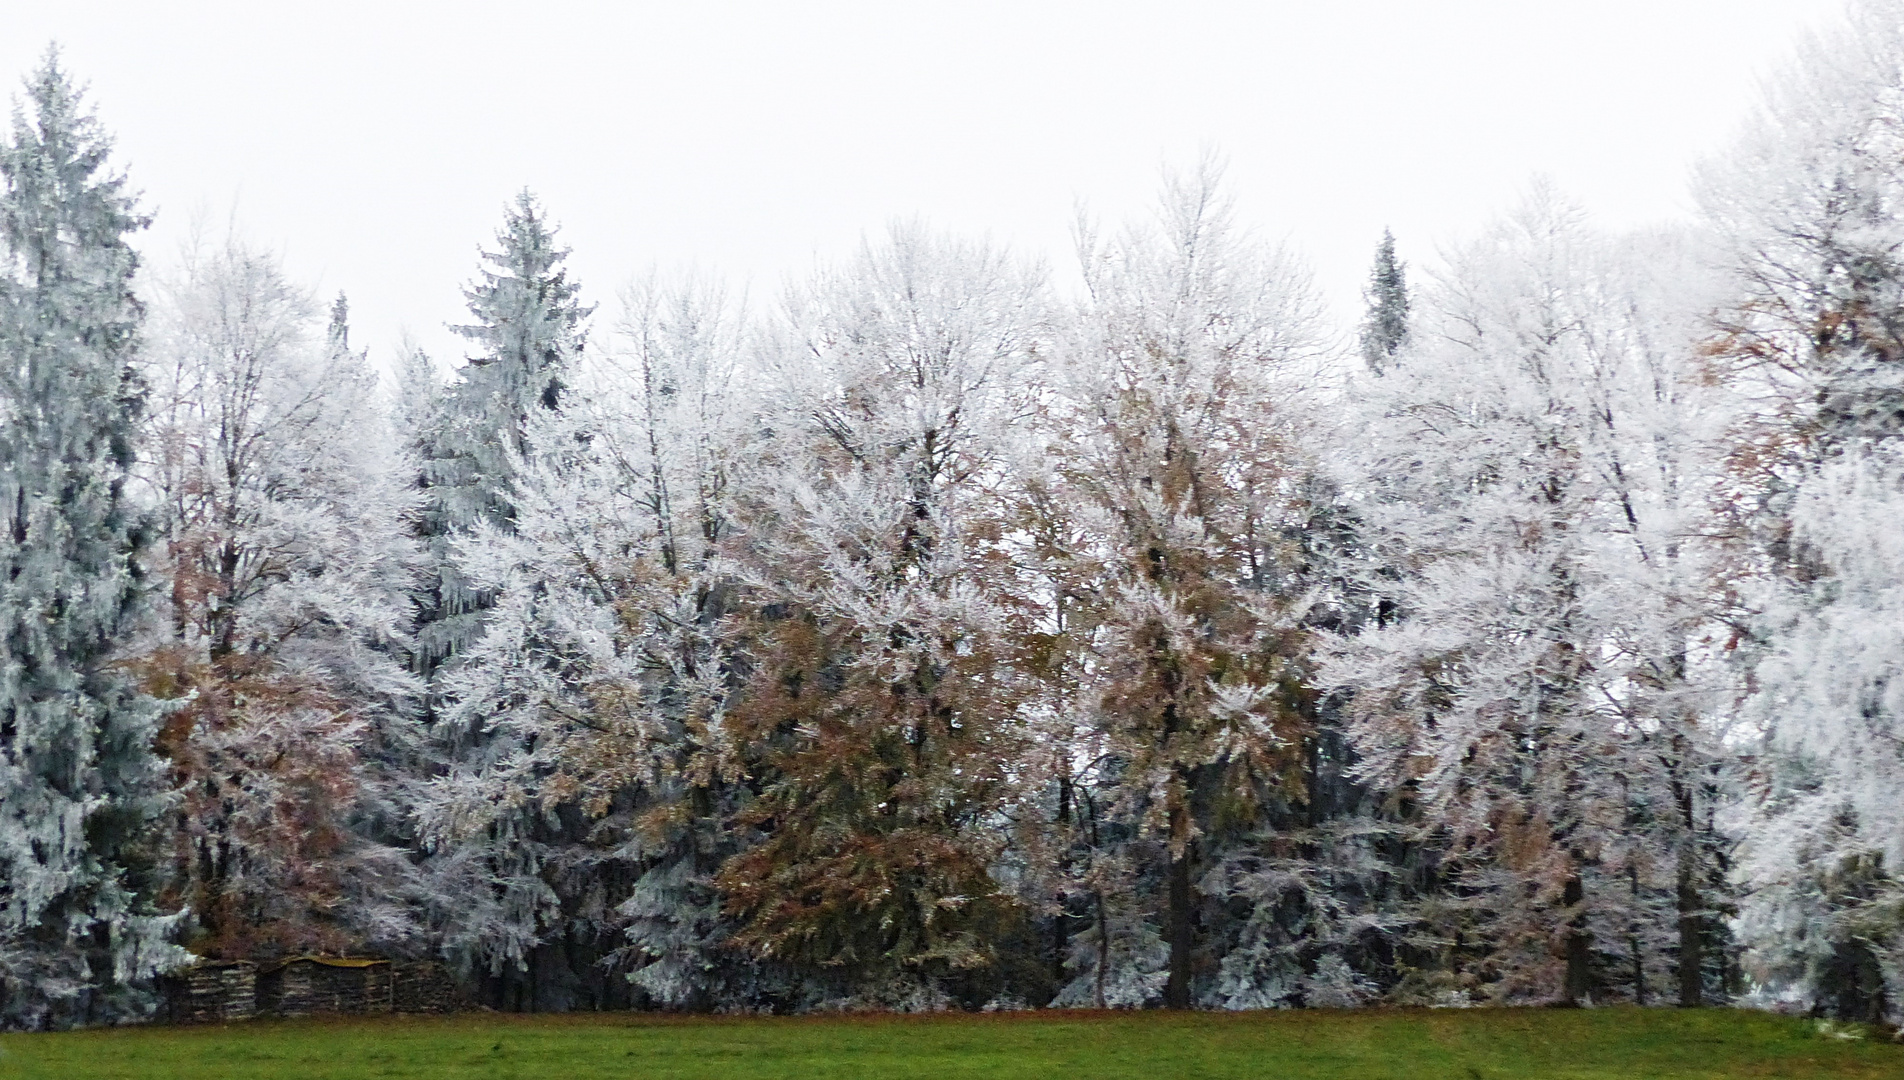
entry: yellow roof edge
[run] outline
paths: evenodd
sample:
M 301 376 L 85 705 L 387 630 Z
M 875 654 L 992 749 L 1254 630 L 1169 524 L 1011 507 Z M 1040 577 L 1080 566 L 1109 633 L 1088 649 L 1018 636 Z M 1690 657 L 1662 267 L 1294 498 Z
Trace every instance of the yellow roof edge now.
M 274 970 L 282 968 L 299 961 L 308 961 L 327 966 L 346 968 L 364 968 L 391 963 L 387 958 L 357 957 L 331 957 L 312 954 L 306 954 L 281 959 L 271 965 Z

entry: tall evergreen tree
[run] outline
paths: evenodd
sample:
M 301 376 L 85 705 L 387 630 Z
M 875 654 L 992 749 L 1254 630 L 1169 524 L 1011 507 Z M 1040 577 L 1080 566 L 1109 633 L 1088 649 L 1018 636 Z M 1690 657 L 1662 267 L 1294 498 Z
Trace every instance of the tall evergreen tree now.
M 1373 373 L 1380 374 L 1390 364 L 1407 339 L 1409 324 L 1410 301 L 1402 263 L 1396 257 L 1394 237 L 1385 229 L 1364 292 L 1366 312 L 1360 331 L 1360 347 L 1363 358 Z
M 151 746 L 157 710 L 112 667 L 112 650 L 137 605 L 141 520 L 124 493 L 142 395 L 132 364 L 142 314 L 130 287 L 137 261 L 127 235 L 146 224 L 122 178 L 106 170 L 110 141 L 51 51 L 28 85 L 0 159 L 0 244 L 0 519 L 0 789 L 0 1025 L 42 1026 L 125 1016 L 140 1005 L 132 987 L 179 958 L 165 939 L 171 922 L 151 910 L 142 893 L 138 845 L 158 807 L 161 772 Z
M 480 256 L 489 266 L 465 292 L 473 322 L 451 328 L 477 346 L 456 383 L 447 388 L 432 427 L 420 437 L 426 497 L 423 531 L 430 538 L 436 579 L 424 600 L 418 635 L 419 666 L 428 675 L 479 637 L 488 596 L 465 580 L 450 556 L 450 537 L 484 524 L 509 530 L 515 514 L 516 463 L 528 449 L 528 427 L 533 411 L 559 409 L 566 369 L 582 351 L 589 308 L 577 302 L 579 287 L 561 267 L 567 256 L 537 199 L 525 189 L 506 210 L 497 250 Z
M 485 773 L 494 761 L 521 749 L 519 740 L 495 724 L 496 703 L 482 694 L 483 672 L 469 669 L 472 648 L 484 637 L 497 598 L 495 589 L 472 578 L 464 551 L 471 537 L 515 535 L 524 465 L 534 461 L 532 429 L 557 413 L 570 370 L 583 348 L 588 309 L 577 301 L 579 288 L 562 266 L 567 256 L 537 199 L 524 190 L 506 210 L 496 251 L 482 253 L 489 267 L 466 292 L 472 323 L 452 328 L 478 347 L 455 382 L 445 390 L 420 441 L 424 490 L 423 532 L 429 543 L 429 581 L 421 599 L 416 639 L 418 668 L 431 679 L 426 714 L 440 782 L 424 793 L 418 808 L 424 833 L 435 843 L 428 871 L 437 884 L 435 920 L 444 934 L 444 950 L 464 968 L 484 974 L 490 1000 L 500 1007 L 534 1010 L 600 1005 L 599 928 L 564 908 L 594 885 L 587 874 L 563 866 L 588 827 L 580 818 L 509 803 L 511 811 L 471 824 L 463 808 L 464 779 Z

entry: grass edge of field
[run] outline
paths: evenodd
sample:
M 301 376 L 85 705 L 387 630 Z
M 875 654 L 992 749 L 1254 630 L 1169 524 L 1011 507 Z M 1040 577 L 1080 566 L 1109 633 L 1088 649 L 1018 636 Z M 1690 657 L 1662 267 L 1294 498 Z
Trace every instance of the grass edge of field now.
M 794 1016 L 694 1015 L 637 1012 L 521 1014 L 479 1011 L 433 1016 L 322 1016 L 198 1025 L 132 1025 L 67 1032 L 0 1034 L 0 1074 L 75 1076 L 73 1069 L 106 1054 L 142 1058 L 150 1069 L 125 1068 L 111 1075 L 133 1077 L 302 1075 L 289 1058 L 343 1068 L 338 1052 L 350 1048 L 367 1064 L 427 1053 L 432 1063 L 384 1073 L 393 1076 L 511 1075 L 503 1065 L 521 1052 L 598 1069 L 614 1058 L 590 1059 L 639 1045 L 645 1055 L 682 1064 L 668 1076 L 729 1075 L 706 1070 L 708 1047 L 718 1045 L 729 1066 L 783 1064 L 806 1070 L 784 1075 L 836 1075 L 831 1066 L 862 1070 L 898 1062 L 953 1064 L 967 1076 L 980 1060 L 1007 1051 L 1056 1065 L 1095 1067 L 1074 1043 L 1056 1047 L 1055 1038 L 1096 1028 L 1090 1048 L 1117 1061 L 1120 1075 L 1141 1075 L 1142 1061 L 1229 1067 L 1223 1059 L 1276 1065 L 1280 1076 L 1346 1077 L 1343 1068 L 1410 1057 L 1437 1075 L 1499 1075 L 1612 1076 L 1624 1057 L 1638 1076 L 1904 1076 L 1904 1049 L 1885 1040 L 1832 1038 L 1804 1018 L 1740 1009 L 1679 1010 L 1628 1006 L 1586 1010 L 1466 1009 L 1279 1010 L 1251 1012 L 1132 1010 L 1032 1010 L 991 1013 L 823 1013 Z M 291 1072 L 231 1071 L 237 1060 L 283 1060 Z M 1750 1066 L 1750 1072 L 1716 1072 L 1702 1063 L 1677 1064 L 1688 1049 L 1724 1069 Z M 1015 1034 L 967 1047 L 972 1036 L 988 1030 Z M 877 1075 L 955 1075 L 946 1073 L 884 1071 Z

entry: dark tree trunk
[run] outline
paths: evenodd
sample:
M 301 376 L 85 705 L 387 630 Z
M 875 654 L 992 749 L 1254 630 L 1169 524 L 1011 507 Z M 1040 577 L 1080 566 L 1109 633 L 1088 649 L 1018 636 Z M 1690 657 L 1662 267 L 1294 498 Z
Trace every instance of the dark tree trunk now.
M 1703 929 L 1702 906 L 1695 873 L 1695 859 L 1688 854 L 1681 857 L 1677 880 L 1679 1006 L 1688 1008 L 1703 1006 Z
M 1633 969 L 1635 1004 L 1644 1007 L 1647 1002 L 1644 956 L 1641 945 L 1639 912 L 1641 892 L 1637 866 L 1629 863 L 1628 872 L 1631 901 L 1635 913 L 1629 927 L 1629 946 Z
M 1173 843 L 1168 872 L 1168 905 L 1166 927 L 1169 949 L 1169 966 L 1164 998 L 1165 1008 L 1186 1009 L 1191 1007 L 1190 969 L 1194 937 L 1188 808 L 1180 807 L 1172 812 L 1171 831 Z
M 1094 898 L 1099 936 L 1097 961 L 1094 973 L 1094 1006 L 1100 1009 L 1107 1008 L 1106 982 L 1110 958 L 1110 943 L 1107 912 L 1104 895 L 1101 891 L 1095 891 Z
M 1584 909 L 1584 887 L 1580 875 L 1576 873 L 1566 881 L 1563 891 L 1563 901 L 1568 907 L 1577 909 L 1569 920 L 1565 946 L 1565 978 L 1564 997 L 1566 1005 L 1577 1006 L 1586 1003 L 1589 995 L 1589 937 L 1586 927 L 1586 913 Z
M 1053 935 L 1052 966 L 1053 986 L 1061 990 L 1065 982 L 1066 966 L 1070 944 L 1072 917 L 1070 899 L 1061 891 L 1059 895 Z M 1061 880 L 1068 879 L 1072 864 L 1071 852 L 1075 849 L 1075 837 L 1072 833 L 1072 779 L 1061 771 L 1059 775 L 1059 799 L 1057 822 L 1066 837 L 1066 848 L 1059 861 Z
M 1880 1023 L 1886 1018 L 1887 1006 L 1883 973 L 1876 955 L 1868 945 L 1858 940 L 1837 943 L 1821 975 L 1816 1013 L 1827 1014 L 1839 1020 L 1864 1023 Z
M 1678 962 L 1679 1006 L 1688 1008 L 1703 1006 L 1703 904 L 1698 885 L 1697 821 L 1695 813 L 1693 785 L 1689 777 L 1675 783 L 1675 790 L 1685 834 L 1678 860 L 1676 888 L 1676 903 L 1678 918 Z M 1682 750 L 1678 758 L 1683 762 L 1687 756 Z

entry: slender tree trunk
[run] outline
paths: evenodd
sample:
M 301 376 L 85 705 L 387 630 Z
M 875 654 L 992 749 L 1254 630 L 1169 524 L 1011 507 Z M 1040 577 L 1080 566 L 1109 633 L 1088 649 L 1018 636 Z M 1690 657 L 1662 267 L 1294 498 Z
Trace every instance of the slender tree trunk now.
M 1092 893 L 1098 935 L 1096 964 L 1094 970 L 1094 1006 L 1099 1009 L 1107 1008 L 1106 982 L 1110 958 L 1110 944 L 1107 907 L 1101 883 L 1097 879 L 1097 860 L 1101 847 L 1096 804 L 1087 789 L 1078 793 L 1084 798 L 1084 807 L 1087 814 L 1091 852 L 1091 876 L 1094 882 Z
M 1068 880 L 1073 861 L 1072 856 L 1075 846 L 1075 836 L 1072 832 L 1072 779 L 1060 768 L 1059 773 L 1059 801 L 1057 821 L 1065 838 L 1065 846 L 1060 856 L 1058 877 L 1060 884 L 1056 917 L 1054 921 L 1052 971 L 1055 987 L 1062 989 L 1070 938 L 1070 921 L 1069 898 L 1062 883 Z
M 1063 989 L 1066 963 L 1070 939 L 1070 925 L 1071 915 L 1068 902 L 1061 897 L 1056 916 L 1053 934 L 1051 966 L 1054 988 Z
M 1589 936 L 1587 932 L 1583 882 L 1577 871 L 1566 881 L 1563 890 L 1563 901 L 1568 907 L 1577 909 L 1570 918 L 1565 943 L 1565 979 L 1564 996 L 1566 1005 L 1577 1006 L 1586 1003 L 1589 995 Z
M 1191 859 L 1188 806 L 1179 806 L 1171 811 L 1170 827 L 1171 839 L 1168 881 L 1167 933 L 1169 949 L 1169 964 L 1164 1003 L 1166 1008 L 1185 1009 L 1191 1008 L 1190 968 L 1193 945 Z
M 1677 782 L 1675 787 L 1684 833 L 1680 848 L 1677 868 L 1676 899 L 1679 938 L 1678 961 L 1679 1005 L 1686 1008 L 1703 1006 L 1703 900 L 1698 886 L 1697 827 L 1692 779 L 1688 775 Z M 1689 756 L 1681 746 L 1678 760 L 1683 768 Z
M 1305 756 L 1307 797 L 1306 815 L 1308 828 L 1315 829 L 1320 825 L 1322 819 L 1321 796 L 1320 792 L 1322 780 L 1321 775 L 1322 733 L 1318 730 L 1311 730 L 1305 739 L 1307 752 Z
M 1628 864 L 1628 872 L 1633 913 L 1629 923 L 1629 945 L 1632 961 L 1635 986 L 1635 1004 L 1644 1007 L 1647 1003 L 1647 990 L 1645 976 L 1644 956 L 1640 939 L 1640 889 L 1637 865 Z
M 1099 935 L 1097 964 L 1094 973 L 1094 1004 L 1096 1008 L 1102 1009 L 1107 1008 L 1106 981 L 1110 957 L 1110 948 L 1108 922 L 1105 900 L 1102 890 L 1096 890 L 1094 894 L 1095 905 Z
M 1678 869 L 1677 894 L 1679 944 L 1678 959 L 1679 1005 L 1688 1008 L 1703 1006 L 1703 931 L 1702 904 L 1696 878 L 1696 859 L 1689 851 L 1681 855 Z

